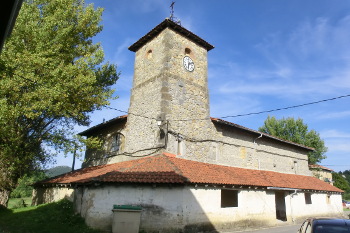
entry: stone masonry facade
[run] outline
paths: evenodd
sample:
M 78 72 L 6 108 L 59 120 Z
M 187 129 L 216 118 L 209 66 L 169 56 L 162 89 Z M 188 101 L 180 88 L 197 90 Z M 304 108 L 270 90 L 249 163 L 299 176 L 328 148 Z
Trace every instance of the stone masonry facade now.
M 157 154 L 165 151 L 187 159 L 223 165 L 275 171 L 294 174 L 311 175 L 308 168 L 307 155 L 310 150 L 304 147 L 300 147 L 269 138 L 247 131 L 241 130 L 215 123 L 210 118 L 207 61 L 208 49 L 195 42 L 172 28 L 167 27 L 136 50 L 133 84 L 131 95 L 129 111 L 126 124 L 121 124 L 112 128 L 96 131 L 96 135 L 102 135 L 108 145 L 109 137 L 115 132 L 122 133 L 125 137 L 122 148 L 116 153 L 108 154 L 107 146 L 103 152 L 87 151 L 85 166 L 119 162 L 144 156 Z M 189 72 L 184 68 L 182 60 L 184 56 L 189 56 L 195 64 L 194 72 Z

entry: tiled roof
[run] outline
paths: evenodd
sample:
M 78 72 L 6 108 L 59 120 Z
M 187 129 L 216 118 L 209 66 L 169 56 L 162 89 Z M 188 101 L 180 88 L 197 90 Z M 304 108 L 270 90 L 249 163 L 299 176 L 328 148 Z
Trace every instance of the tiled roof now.
M 330 171 L 335 171 L 331 169 L 317 164 L 311 164 L 310 163 L 309 168 L 314 169 L 320 169 Z
M 214 46 L 213 46 L 190 31 L 179 25 L 169 19 L 165 19 L 163 22 L 158 25 L 148 33 L 128 48 L 130 49 L 128 50 L 135 52 L 145 44 L 151 40 L 155 37 L 166 28 L 170 28 L 185 37 L 197 44 L 203 47 L 208 51 L 214 48 Z
M 84 136 L 89 136 L 93 134 L 96 130 L 100 130 L 104 128 L 108 127 L 117 123 L 123 122 L 127 120 L 127 115 L 123 115 L 118 117 L 117 117 L 94 126 L 84 131 L 79 133 L 79 135 Z
M 136 183 L 189 184 L 235 185 L 242 186 L 271 187 L 287 188 L 322 191 L 341 192 L 343 191 L 314 177 L 281 173 L 269 171 L 256 170 L 210 164 L 178 158 L 171 154 L 167 153 L 113 164 L 90 167 L 78 170 L 50 179 L 36 183 L 35 186 L 55 184 L 78 184 L 82 185 L 96 182 L 103 183 Z

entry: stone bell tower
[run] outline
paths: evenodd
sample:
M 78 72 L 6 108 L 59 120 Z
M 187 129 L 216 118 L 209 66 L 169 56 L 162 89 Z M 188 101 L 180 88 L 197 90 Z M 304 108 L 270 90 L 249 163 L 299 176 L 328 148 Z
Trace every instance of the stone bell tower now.
M 191 159 L 198 160 L 207 160 L 200 157 L 209 151 L 201 142 L 207 139 L 215 132 L 209 114 L 209 101 L 207 77 L 207 52 L 214 47 L 196 35 L 169 19 L 165 20 L 128 48 L 135 53 L 135 60 L 133 84 L 128 117 L 126 126 L 125 149 L 133 156 L 139 156 L 155 154 L 162 152 L 167 152 Z

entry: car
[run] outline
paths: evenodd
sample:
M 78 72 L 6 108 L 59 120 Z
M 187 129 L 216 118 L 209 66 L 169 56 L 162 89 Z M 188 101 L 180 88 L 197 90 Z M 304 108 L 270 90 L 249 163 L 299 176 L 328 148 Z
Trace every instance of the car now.
M 350 233 L 350 219 L 329 218 L 307 218 L 301 226 L 297 233 Z
M 345 200 L 343 200 L 342 199 L 343 207 L 348 208 L 350 208 L 350 202 Z

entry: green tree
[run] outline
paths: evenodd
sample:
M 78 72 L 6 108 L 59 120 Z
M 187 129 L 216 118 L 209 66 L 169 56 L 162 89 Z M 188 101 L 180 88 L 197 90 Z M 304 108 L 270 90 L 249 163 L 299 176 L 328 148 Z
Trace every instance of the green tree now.
M 93 43 L 92 38 L 102 30 L 101 21 L 102 9 L 96 9 L 91 5 L 86 5 L 83 0 L 26 0 L 23 4 L 12 33 L 6 43 L 0 56 L 0 126 L 1 130 L 0 139 L 0 206 L 6 207 L 10 193 L 16 186 L 19 178 L 32 171 L 41 167 L 52 158 L 52 151 L 68 151 L 76 141 L 72 138 L 74 125 L 89 125 L 89 113 L 105 105 L 109 104 L 108 99 L 112 97 L 114 90 L 110 88 L 117 80 L 119 76 L 116 70 L 116 66 L 108 63 L 103 63 L 104 53 L 99 43 Z
M 315 149 L 315 151 L 309 153 L 308 158 L 310 164 L 314 164 L 320 162 L 321 160 L 326 158 L 325 153 L 327 152 L 327 148 L 324 142 L 320 137 L 319 133 L 313 130 L 308 130 L 308 126 L 304 123 L 302 119 L 286 118 L 278 119 L 269 116 L 265 121 L 263 126 L 259 128 L 259 131 L 278 137 L 282 139 L 297 143 L 303 145 L 310 147 Z
M 349 188 L 350 186 L 350 170 L 346 170 L 342 172 L 341 171 L 337 173 L 339 173 L 339 175 L 340 175 L 347 181 Z M 350 200 L 350 187 L 347 191 L 346 189 L 344 195 L 343 193 L 343 198 L 346 200 Z
M 342 175 L 345 176 L 345 178 L 350 185 L 350 170 L 346 170 L 342 172 L 340 172 L 338 173 Z
M 33 189 L 31 185 L 41 180 L 48 178 L 48 176 L 42 171 L 35 171 L 31 174 L 27 174 L 20 178 L 19 178 L 17 187 L 11 192 L 11 197 L 14 198 L 18 198 L 29 197 L 32 195 L 32 191 Z
M 346 192 L 349 192 L 350 191 L 350 187 L 348 182 L 347 181 L 343 176 L 344 175 L 338 174 L 340 173 L 333 172 L 332 174 L 332 178 L 334 182 L 334 186 Z

